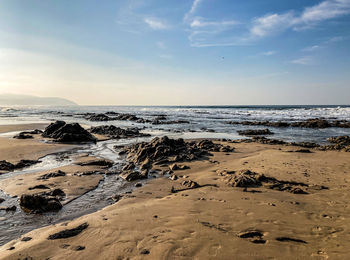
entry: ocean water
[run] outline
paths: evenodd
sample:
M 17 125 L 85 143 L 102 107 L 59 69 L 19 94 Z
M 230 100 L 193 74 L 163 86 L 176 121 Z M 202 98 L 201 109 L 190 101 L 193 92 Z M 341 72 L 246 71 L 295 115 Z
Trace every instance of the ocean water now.
M 235 139 L 242 138 L 237 134 L 237 130 L 248 129 L 267 128 L 263 126 L 254 126 L 232 125 L 226 123 L 232 121 L 238 122 L 241 121 L 281 121 L 292 122 L 304 120 L 312 118 L 323 118 L 331 120 L 350 120 L 350 106 L 161 106 L 85 106 L 63 107 L 47 107 L 37 106 L 30 107 L 0 108 L 0 124 L 12 124 L 42 122 L 49 122 L 55 120 L 64 120 L 68 122 L 77 122 L 86 125 L 92 125 L 111 124 L 122 127 L 139 127 L 155 136 L 162 135 L 167 135 L 175 137 L 190 138 L 226 138 Z M 281 139 L 287 141 L 310 141 L 320 143 L 324 143 L 328 137 L 333 136 L 349 134 L 350 130 L 342 128 L 313 129 L 305 128 L 280 128 L 268 127 L 274 134 L 273 138 Z M 129 121 L 90 122 L 79 116 L 79 114 L 88 113 L 104 113 L 109 111 L 134 114 L 141 118 L 153 120 L 157 115 L 166 115 L 168 120 L 185 120 L 190 122 L 190 124 L 161 125 L 141 124 Z
M 77 122 L 87 127 L 91 126 L 109 124 L 121 127 L 139 127 L 143 132 L 150 133 L 152 137 L 102 141 L 95 144 L 83 144 L 73 151 L 64 152 L 64 160 L 60 160 L 62 153 L 50 155 L 41 158 L 42 163 L 20 170 L 0 175 L 0 181 L 13 176 L 48 170 L 72 163 L 72 155 L 79 153 L 87 153 L 91 155 L 106 158 L 114 161 L 114 168 L 119 169 L 125 165 L 125 159 L 118 154 L 119 150 L 114 148 L 115 145 L 126 145 L 143 141 L 148 141 L 157 136 L 167 136 L 175 138 L 219 138 L 240 139 L 244 137 L 238 135 L 236 130 L 268 128 L 263 126 L 254 126 L 232 125 L 227 123 L 233 121 L 281 121 L 292 122 L 315 118 L 323 118 L 331 120 L 350 120 L 350 106 L 238 106 L 194 107 L 185 106 L 179 107 L 142 107 L 110 106 L 42 107 L 6 107 L 0 108 L 0 125 L 8 124 L 47 123 L 57 120 L 63 120 L 67 122 Z M 13 212 L 0 211 L 0 245 L 17 238 L 21 235 L 34 229 L 75 218 L 98 210 L 113 203 L 112 196 L 134 189 L 135 182 L 130 183 L 123 180 L 116 175 L 106 175 L 97 188 L 87 193 L 64 206 L 60 211 L 34 215 L 25 213 L 20 209 L 17 198 L 9 195 L 0 190 L 0 196 L 6 200 L 0 206 L 17 206 L 17 210 Z M 297 142 L 306 141 L 321 143 L 325 143 L 329 136 L 350 135 L 350 129 L 340 128 L 313 129 L 307 128 L 280 128 L 268 127 L 274 134 L 271 138 Z M 104 113 L 109 111 L 133 114 L 140 118 L 152 120 L 159 115 L 166 115 L 167 120 L 185 120 L 191 122 L 188 124 L 154 125 L 148 123 L 142 124 L 130 121 L 91 122 L 83 118 L 83 113 Z M 0 136 L 12 138 L 15 132 L 0 134 Z M 153 173 L 150 178 L 157 177 Z

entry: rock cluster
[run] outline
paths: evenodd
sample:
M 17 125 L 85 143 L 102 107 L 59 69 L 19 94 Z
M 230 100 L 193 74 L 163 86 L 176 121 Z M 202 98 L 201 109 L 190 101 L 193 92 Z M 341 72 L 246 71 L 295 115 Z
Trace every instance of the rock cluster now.
M 266 176 L 263 174 L 256 173 L 249 170 L 242 170 L 238 172 L 229 172 L 225 171 L 223 172 L 219 172 L 219 175 L 224 177 L 225 182 L 230 186 L 234 187 L 238 187 L 245 188 L 266 186 L 267 188 L 276 190 L 281 191 L 285 191 L 296 194 L 307 194 L 307 192 L 302 189 L 310 186 L 304 183 L 299 182 L 278 180 L 275 178 Z M 322 187 L 320 188 L 324 189 L 327 187 Z
M 66 122 L 62 121 L 56 121 L 55 123 L 51 123 L 45 130 L 42 135 L 44 137 L 53 138 L 56 142 L 69 143 L 79 143 L 92 142 L 96 142 L 96 138 L 90 133 L 82 127 L 77 123 L 67 124 Z
M 102 126 L 92 127 L 89 132 L 96 134 L 109 136 L 110 138 L 117 139 L 127 138 L 144 137 L 150 136 L 149 134 L 145 134 L 140 132 L 138 128 L 131 128 L 123 129 L 119 127 L 117 127 L 113 125 L 104 125 Z
M 41 134 L 44 132 L 38 129 L 34 129 L 36 130 L 28 131 L 21 132 L 13 137 L 13 138 L 18 139 L 31 139 L 34 137 L 31 135 L 36 134 Z
M 154 138 L 151 142 L 143 142 L 126 147 L 119 153 L 128 155 L 127 158 L 130 164 L 123 168 L 123 173 L 120 175 L 126 179 L 145 178 L 147 177 L 148 171 L 153 165 L 167 165 L 171 163 L 197 160 L 211 155 L 211 152 L 232 152 L 235 148 L 214 143 L 209 140 L 204 140 L 197 142 L 194 141 L 190 142 L 186 142 L 182 139 L 171 139 L 166 136 L 160 138 L 158 137 Z M 142 172 L 138 173 L 135 168 L 137 164 Z
M 333 144 L 329 145 L 328 145 L 321 147 L 325 150 L 343 150 L 347 152 L 350 152 L 350 136 L 337 136 L 339 137 L 334 137 L 328 138 L 328 141 Z
M 275 134 L 268 129 L 248 129 L 246 130 L 241 130 L 237 131 L 239 135 L 249 136 L 260 135 L 270 135 Z
M 114 112 L 107 112 L 104 114 L 99 114 L 91 113 L 85 114 L 84 118 L 87 120 L 92 121 L 111 121 L 115 120 L 130 121 L 137 121 L 141 119 L 136 116 L 137 115 L 130 114 L 126 114 Z
M 240 122 L 236 121 L 228 122 L 226 123 L 235 125 L 237 124 L 246 125 L 264 126 L 277 127 L 294 127 L 315 128 L 326 128 L 333 127 L 346 128 L 350 128 L 350 121 L 342 120 L 338 120 L 328 121 L 324 119 L 320 118 L 316 118 L 314 119 L 310 119 L 303 121 L 294 122 L 272 121 L 244 121 Z
M 36 160 L 20 160 L 18 163 L 14 164 L 11 163 L 4 160 L 1 160 L 0 163 L 0 171 L 11 171 L 23 168 L 28 167 L 30 166 L 38 163 L 42 161 Z

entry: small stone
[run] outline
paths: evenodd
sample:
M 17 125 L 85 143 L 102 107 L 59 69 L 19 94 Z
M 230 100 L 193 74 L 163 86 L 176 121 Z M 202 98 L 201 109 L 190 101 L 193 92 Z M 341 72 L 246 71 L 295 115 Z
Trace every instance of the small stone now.
M 141 254 L 145 255 L 150 254 L 150 251 L 146 249 L 144 249 L 140 251 L 140 255 Z
M 21 240 L 21 241 L 26 242 L 32 240 L 32 237 L 23 237 Z

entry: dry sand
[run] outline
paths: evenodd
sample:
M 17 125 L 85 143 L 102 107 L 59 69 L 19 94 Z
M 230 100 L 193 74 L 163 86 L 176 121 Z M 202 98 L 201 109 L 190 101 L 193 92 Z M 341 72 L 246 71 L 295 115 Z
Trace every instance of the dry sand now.
M 309 154 L 289 152 L 293 147 L 241 143 L 232 145 L 236 147 L 234 154 L 215 153 L 211 160 L 187 163 L 189 170 L 174 172 L 180 178 L 175 181 L 163 178 L 151 180 L 144 186 L 125 196 L 117 203 L 97 212 L 79 218 L 75 220 L 35 230 L 24 235 L 33 239 L 25 242 L 18 239 L 10 242 L 0 248 L 0 259 L 328 259 L 347 259 L 350 254 L 350 213 L 348 200 L 350 196 L 350 153 L 327 151 L 314 151 Z M 302 182 L 309 186 L 303 188 L 310 194 L 294 194 L 287 191 L 272 190 L 265 187 L 243 189 L 227 185 L 226 177 L 220 174 L 223 170 L 237 171 L 247 169 L 281 180 Z M 74 228 L 87 221 L 89 227 L 71 238 L 48 240 L 48 236 L 62 230 Z M 181 184 L 186 180 L 196 181 L 205 187 L 171 193 L 172 186 L 177 190 L 187 188 Z M 246 231 L 255 231 L 240 237 Z M 320 189 L 321 185 L 329 189 Z

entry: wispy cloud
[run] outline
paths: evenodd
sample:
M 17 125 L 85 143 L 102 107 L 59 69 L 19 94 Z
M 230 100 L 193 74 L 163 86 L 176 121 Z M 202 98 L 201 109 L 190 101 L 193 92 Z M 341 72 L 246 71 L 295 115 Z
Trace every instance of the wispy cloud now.
M 350 13 L 350 0 L 325 0 L 318 4 L 310 7 L 306 7 L 302 13 L 298 15 L 295 11 L 292 10 L 285 13 L 279 14 L 278 13 L 268 14 L 254 19 L 252 27 L 250 28 L 250 32 L 253 37 L 264 37 L 279 32 L 284 31 L 290 28 L 296 31 L 300 30 L 313 28 L 315 26 L 324 21 L 342 16 Z
M 163 21 L 157 18 L 153 17 L 147 17 L 149 18 L 145 18 L 144 21 L 148 26 L 154 30 L 164 30 L 169 29 L 169 26 Z
M 188 21 L 190 18 L 195 12 L 199 5 L 202 1 L 203 0 L 194 0 L 192 3 L 192 5 L 190 9 L 184 16 L 184 21 Z
M 267 52 L 262 52 L 261 55 L 266 56 L 271 56 L 276 54 L 278 52 L 276 51 L 265 51 Z
M 290 63 L 301 65 L 311 65 L 313 62 L 313 60 L 311 56 L 305 56 L 300 58 L 290 61 L 292 62 Z
M 302 51 L 311 52 L 317 51 L 328 47 L 330 45 L 334 43 L 336 43 L 344 40 L 345 38 L 342 36 L 337 36 L 330 38 L 318 44 L 306 47 L 303 49 L 302 50 Z
M 250 30 L 250 32 L 252 36 L 261 37 L 267 36 L 284 30 L 291 26 L 291 22 L 294 18 L 294 13 L 291 11 L 283 14 L 270 14 L 257 18 L 256 17 L 253 21 L 253 25 Z
M 233 20 L 215 21 L 206 21 L 202 18 L 201 17 L 198 17 L 194 18 L 190 25 L 190 27 L 194 28 L 207 27 L 217 27 L 230 26 L 234 25 L 239 24 L 237 21 Z
M 311 52 L 317 50 L 318 50 L 322 47 L 319 45 L 312 45 L 314 46 L 310 46 L 303 49 L 303 51 Z

